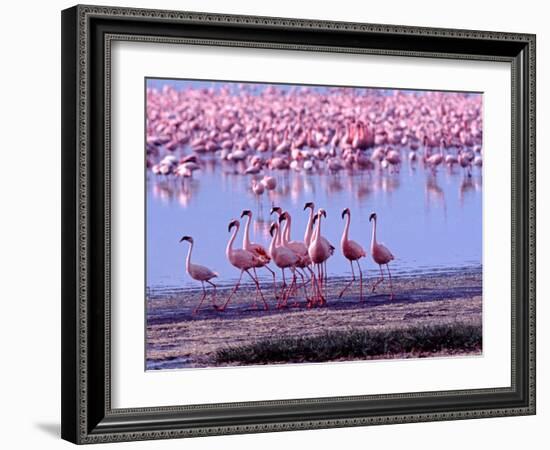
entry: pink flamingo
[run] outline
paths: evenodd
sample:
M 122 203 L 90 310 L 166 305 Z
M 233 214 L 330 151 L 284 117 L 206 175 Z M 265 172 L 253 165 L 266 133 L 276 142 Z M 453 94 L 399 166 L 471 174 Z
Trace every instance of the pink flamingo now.
M 261 183 L 266 189 L 270 191 L 275 189 L 277 185 L 277 182 L 275 177 L 266 175 L 262 178 Z
M 247 215 L 247 219 L 243 236 L 243 242 L 242 249 L 252 253 L 259 258 L 257 265 L 253 268 L 256 278 L 256 268 L 265 268 L 270 272 L 273 278 L 273 283 L 275 298 L 278 298 L 276 286 L 276 279 L 275 272 L 267 265 L 271 259 L 266 249 L 260 244 L 250 242 L 249 234 L 249 230 L 252 219 L 252 212 L 249 210 L 243 210 L 241 214 L 241 218 Z
M 314 226 L 317 216 L 314 212 L 314 208 L 315 206 L 313 202 L 307 202 L 304 207 L 304 210 L 310 209 L 310 213 L 308 223 L 306 227 L 304 238 L 304 243 L 309 249 L 314 233 Z M 329 252 L 331 257 L 334 253 L 335 247 L 323 236 L 320 237 L 321 245 Z M 326 261 L 322 265 L 322 271 L 326 273 Z
M 216 285 L 210 281 L 213 278 L 218 277 L 217 273 L 204 266 L 192 263 L 191 258 L 194 242 L 193 238 L 189 236 L 183 236 L 180 240 L 180 242 L 186 241 L 190 243 L 190 245 L 186 260 L 186 270 L 190 277 L 202 283 L 203 294 L 197 307 L 193 310 L 193 314 L 197 313 L 207 295 L 205 287 L 205 282 L 211 285 L 214 289 L 212 300 L 213 305 L 215 309 L 217 306 L 215 302 L 216 294 Z
M 256 196 L 258 202 L 258 206 L 260 210 L 261 208 L 261 198 L 264 193 L 265 187 L 264 189 L 264 185 L 260 182 L 258 182 L 254 179 L 252 179 L 251 186 L 252 191 Z
M 393 300 L 394 296 L 393 289 L 391 274 L 389 267 L 389 262 L 395 259 L 390 250 L 382 244 L 378 243 L 376 239 L 377 217 L 376 213 L 372 213 L 369 218 L 369 222 L 374 220 L 371 243 L 371 254 L 374 261 L 380 268 L 381 278 L 373 284 L 372 292 L 375 292 L 376 287 L 384 280 L 384 276 L 382 268 L 382 265 L 386 265 L 388 271 L 390 283 L 390 287 L 391 291 L 390 300 Z
M 310 267 L 311 263 L 311 260 L 308 253 L 308 247 L 303 242 L 291 240 L 291 217 L 289 213 L 285 211 L 279 215 L 279 223 L 282 228 L 282 222 L 285 221 L 285 229 L 281 232 L 280 245 L 289 249 L 295 253 L 298 256 L 299 260 L 296 266 L 296 271 L 300 277 L 304 287 L 307 283 L 301 270 L 302 269 L 307 269 L 313 278 L 313 272 Z M 310 302 L 306 294 L 306 299 L 310 306 Z
M 286 292 L 283 293 L 281 301 L 277 305 L 278 309 L 287 305 L 288 298 L 293 291 L 296 285 L 296 266 L 299 262 L 300 258 L 295 252 L 284 246 L 279 244 L 281 234 L 279 226 L 275 223 L 271 223 L 270 232 L 272 239 L 269 248 L 270 253 L 275 263 L 284 273 L 284 269 L 289 268 L 293 275 L 291 283 Z
M 443 145 L 444 141 L 443 140 L 439 148 L 439 153 L 436 153 L 430 156 L 426 159 L 426 163 L 435 173 L 435 171 L 439 165 L 443 162 L 444 158 L 443 151 Z
M 314 207 L 314 203 L 312 202 L 307 202 L 304 206 L 304 212 L 306 209 L 310 209 L 309 217 L 304 236 L 304 243 L 308 248 L 310 244 L 313 232 Z
M 401 156 L 400 154 L 397 150 L 391 149 L 387 151 L 385 159 L 390 164 L 393 166 L 399 166 L 401 163 Z
M 308 248 L 304 242 L 296 241 L 291 240 L 291 218 L 290 214 L 286 210 L 279 215 L 279 222 L 286 221 L 284 230 L 282 236 L 282 241 L 283 245 L 289 248 L 300 256 L 302 257 L 308 255 Z
M 341 241 L 341 247 L 343 255 L 350 261 L 350 263 L 352 274 L 352 278 L 339 294 L 340 299 L 346 291 L 356 279 L 353 267 L 353 262 L 355 261 L 358 267 L 360 275 L 360 301 L 363 301 L 363 277 L 359 259 L 366 256 L 366 252 L 361 245 L 354 241 L 349 239 L 349 231 L 351 219 L 351 214 L 349 208 L 345 208 L 342 213 L 342 219 L 346 216 L 346 222 Z
M 324 244 L 322 235 L 321 234 L 321 217 L 326 217 L 326 211 L 322 208 L 318 210 L 316 215 L 317 225 L 315 231 L 308 249 L 308 253 L 312 262 L 317 269 L 317 283 L 318 300 L 321 305 L 325 304 L 326 302 L 323 292 L 323 265 L 331 255 L 330 247 L 328 247 Z
M 228 229 L 229 233 L 234 227 L 234 231 L 226 247 L 226 257 L 233 266 L 240 270 L 240 276 L 235 286 L 223 306 L 219 306 L 215 307 L 220 311 L 224 311 L 229 303 L 234 294 L 239 289 L 243 274 L 246 272 L 255 283 L 257 292 L 259 293 L 263 301 L 265 310 L 269 309 L 262 292 L 258 280 L 250 273 L 250 269 L 255 267 L 259 264 L 261 259 L 249 251 L 241 249 L 233 249 L 233 245 L 241 223 L 237 220 L 234 220 L 229 223 Z
M 270 211 L 270 215 L 277 214 L 278 218 L 280 218 L 283 212 L 282 208 L 281 207 L 273 206 Z M 282 288 L 285 289 L 287 285 L 286 282 L 285 272 L 285 268 L 281 268 L 282 276 L 283 283 Z M 283 233 L 281 232 L 276 235 L 277 237 L 277 241 L 275 245 L 277 246 L 281 246 L 282 244 L 282 237 Z M 270 251 L 270 254 L 273 259 L 273 256 Z

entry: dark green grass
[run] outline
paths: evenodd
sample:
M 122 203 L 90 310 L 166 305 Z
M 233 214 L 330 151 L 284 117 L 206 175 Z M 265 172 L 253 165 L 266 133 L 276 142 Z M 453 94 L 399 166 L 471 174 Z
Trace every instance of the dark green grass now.
M 428 356 L 433 353 L 442 352 L 467 352 L 480 351 L 482 344 L 482 327 L 468 324 L 455 323 L 450 324 L 382 330 L 356 329 L 345 331 L 336 331 L 309 337 L 274 337 L 245 345 L 221 349 L 216 352 L 215 361 L 218 364 L 236 363 L 245 365 L 256 364 L 299 362 L 321 362 L 325 361 L 382 358 L 405 353 L 420 356 Z

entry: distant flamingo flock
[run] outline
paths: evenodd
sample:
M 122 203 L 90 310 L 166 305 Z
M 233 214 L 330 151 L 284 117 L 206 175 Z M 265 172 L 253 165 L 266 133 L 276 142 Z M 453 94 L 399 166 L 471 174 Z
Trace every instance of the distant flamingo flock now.
M 219 161 L 235 173 L 252 176 L 250 187 L 253 193 L 259 196 L 276 187 L 275 174 L 279 171 L 293 171 L 305 173 L 337 173 L 341 171 L 399 171 L 405 159 L 414 167 L 421 164 L 430 174 L 445 168 L 450 171 L 461 169 L 468 178 L 475 167 L 481 167 L 483 161 L 482 138 L 482 108 L 480 95 L 448 92 L 388 91 L 376 89 L 324 88 L 295 87 L 286 89 L 267 84 L 261 91 L 250 84 L 226 84 L 216 88 L 201 88 L 189 86 L 180 91 L 166 84 L 162 89 L 148 88 L 147 93 L 147 168 L 151 173 L 162 177 L 189 178 L 202 169 L 205 159 Z
M 214 309 L 224 312 L 240 286 L 244 273 L 254 282 L 256 292 L 253 307 L 257 309 L 257 299 L 261 299 L 265 311 L 270 308 L 262 290 L 256 269 L 266 269 L 272 276 L 273 282 L 272 289 L 277 308 L 287 308 L 290 298 L 294 299 L 292 306 L 299 306 L 298 297 L 302 290 L 305 307 L 323 306 L 327 304 L 327 286 L 328 280 L 327 261 L 334 253 L 336 249 L 322 234 L 322 220 L 327 218 L 327 212 L 321 207 L 314 214 L 314 204 L 309 202 L 304 205 L 304 210 L 311 210 L 303 241 L 291 240 L 291 215 L 279 207 L 272 207 L 271 214 L 278 214 L 278 219 L 271 224 L 270 229 L 271 241 L 268 247 L 250 241 L 249 230 L 252 213 L 249 209 L 242 211 L 241 218 L 247 216 L 241 248 L 233 248 L 240 228 L 240 221 L 236 219 L 229 221 L 228 230 L 231 234 L 226 249 L 226 257 L 230 264 L 239 271 L 239 278 L 222 305 L 216 304 L 217 287 L 211 280 L 218 277 L 217 273 L 207 267 L 191 262 L 194 239 L 189 236 L 183 236 L 179 242 L 186 241 L 190 244 L 186 261 L 186 270 L 189 276 L 202 283 L 202 295 L 194 313 L 200 309 L 207 295 L 205 282 L 214 288 L 211 299 Z M 364 301 L 363 290 L 363 273 L 359 259 L 367 257 L 367 253 L 361 245 L 349 238 L 351 215 L 350 208 L 345 208 L 341 215 L 345 222 L 341 243 L 341 253 L 350 262 L 352 277 L 339 294 L 339 299 L 351 285 L 357 282 L 354 270 L 354 262 L 359 270 L 360 301 Z M 373 261 L 380 266 L 380 278 L 372 284 L 372 293 L 385 278 L 382 266 L 386 266 L 390 284 L 390 301 L 394 298 L 393 288 L 389 263 L 395 258 L 389 249 L 376 241 L 377 215 L 373 212 L 368 219 L 373 222 L 370 251 Z M 282 283 L 279 290 L 275 272 L 268 266 L 271 262 L 281 271 Z M 291 279 L 288 284 L 284 270 L 290 271 Z

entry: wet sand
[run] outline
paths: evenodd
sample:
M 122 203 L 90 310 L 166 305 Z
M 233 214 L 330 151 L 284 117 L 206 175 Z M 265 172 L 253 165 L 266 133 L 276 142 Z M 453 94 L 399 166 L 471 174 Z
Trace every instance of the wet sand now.
M 259 302 L 257 309 L 252 308 L 255 292 L 252 286 L 246 285 L 239 290 L 225 312 L 217 312 L 211 306 L 209 294 L 203 305 L 203 309 L 196 314 L 191 313 L 203 293 L 199 290 L 173 291 L 159 293 L 149 292 L 147 300 L 147 370 L 209 367 L 216 366 L 215 354 L 218 349 L 249 344 L 265 338 L 311 336 L 324 334 L 327 330 L 340 331 L 355 329 L 398 329 L 413 326 L 462 323 L 482 327 L 482 276 L 480 268 L 452 272 L 443 272 L 435 275 L 403 276 L 394 278 L 394 299 L 389 301 L 389 284 L 384 282 L 373 295 L 369 290 L 373 279 L 368 279 L 368 286 L 364 291 L 364 302 L 359 302 L 359 285 L 353 285 L 341 300 L 336 296 L 349 278 L 330 279 L 327 291 L 328 302 L 326 306 L 306 310 L 303 296 L 297 298 L 298 307 L 290 306 L 284 309 L 276 309 L 271 284 L 264 283 L 263 290 L 270 307 L 269 311 L 264 311 Z M 443 351 L 427 355 L 419 354 L 385 354 L 376 359 L 475 354 L 456 350 L 452 352 Z M 227 298 L 229 287 L 218 289 L 217 303 L 221 304 Z

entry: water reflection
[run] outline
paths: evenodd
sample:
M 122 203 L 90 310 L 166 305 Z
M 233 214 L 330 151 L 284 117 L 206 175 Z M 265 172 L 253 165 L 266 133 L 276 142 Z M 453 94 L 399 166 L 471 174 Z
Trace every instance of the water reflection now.
M 238 275 L 224 257 L 228 236 L 227 225 L 231 219 L 238 218 L 242 209 L 252 209 L 251 241 L 269 244 L 270 207 L 276 204 L 289 211 L 293 220 L 292 238 L 302 240 L 307 220 L 303 207 L 305 202 L 311 201 L 328 211 L 328 218 L 323 224 L 323 234 L 338 248 L 344 224 L 340 216 L 343 209 L 349 207 L 353 213 L 352 229 L 353 237 L 365 247 L 369 248 L 371 228 L 367 217 L 373 210 L 378 213 L 380 230 L 379 240 L 388 244 L 396 256 L 395 272 L 449 268 L 481 264 L 482 184 L 481 169 L 476 168 L 470 177 L 460 170 L 449 171 L 442 166 L 436 174 L 417 163 L 407 163 L 399 170 L 347 171 L 310 173 L 287 171 L 270 172 L 277 180 L 277 188 L 257 196 L 251 189 L 251 179 L 262 179 L 264 174 L 242 175 L 241 163 L 204 158 L 200 170 L 188 178 L 147 174 L 147 284 L 151 287 L 194 286 L 184 271 L 186 248 L 177 243 L 183 234 L 192 235 L 195 240 L 194 259 L 207 265 L 220 274 L 220 283 L 229 282 Z M 348 273 L 349 263 L 338 250 L 328 263 L 330 274 Z M 370 258 L 362 262 L 367 271 L 377 270 Z

